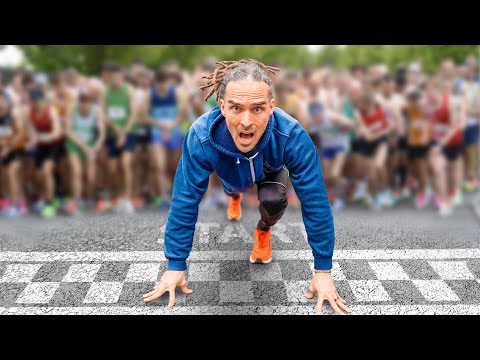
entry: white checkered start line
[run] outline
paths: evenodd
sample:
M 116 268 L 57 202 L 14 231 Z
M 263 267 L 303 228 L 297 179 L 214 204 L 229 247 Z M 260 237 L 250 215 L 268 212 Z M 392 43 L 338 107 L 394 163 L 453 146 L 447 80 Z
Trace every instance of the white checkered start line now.
M 274 261 L 265 273 L 266 267 L 251 267 L 251 277 L 253 281 L 283 281 L 290 305 L 254 305 L 253 294 L 250 299 L 239 301 L 230 292 L 238 285 L 247 286 L 246 281 L 220 281 L 218 262 L 231 261 L 246 261 L 249 251 L 193 251 L 189 259 L 189 281 L 218 281 L 222 283 L 220 291 L 220 305 L 187 306 L 176 306 L 172 311 L 163 306 L 121 306 L 117 303 L 125 283 L 156 282 L 161 266 L 166 260 L 162 251 L 84 252 L 0 252 L 0 262 L 6 263 L 6 270 L 0 278 L 0 283 L 27 284 L 12 307 L 0 307 L 0 315 L 52 314 L 110 315 L 231 314 L 299 315 L 315 314 L 315 302 L 302 298 L 309 281 L 282 280 L 281 275 L 274 275 L 275 271 L 281 274 L 280 267 L 275 261 L 308 261 L 312 267 L 312 255 L 310 250 L 274 250 Z M 409 314 L 480 315 L 480 304 L 461 304 L 461 298 L 448 286 L 447 281 L 467 281 L 480 284 L 479 280 L 467 265 L 467 260 L 480 258 L 480 249 L 399 249 L 395 250 L 336 250 L 334 256 L 334 267 L 332 273 L 334 280 L 347 282 L 356 300 L 349 304 L 355 315 L 398 314 Z M 91 283 L 90 288 L 83 302 L 86 306 L 48 306 L 61 283 Z M 382 281 L 412 282 L 428 304 L 391 304 L 392 298 L 382 285 Z M 124 280 L 115 282 L 94 282 L 102 262 L 132 262 Z M 61 282 L 31 282 L 43 263 L 72 262 L 67 273 Z M 346 278 L 339 264 L 339 260 L 351 260 L 366 261 L 377 278 L 363 280 Z M 437 275 L 439 279 L 412 279 L 399 263 L 403 260 L 419 260 L 428 262 Z M 327 315 L 333 312 L 325 302 L 324 311 Z M 228 302 L 242 302 L 246 305 L 233 305 Z

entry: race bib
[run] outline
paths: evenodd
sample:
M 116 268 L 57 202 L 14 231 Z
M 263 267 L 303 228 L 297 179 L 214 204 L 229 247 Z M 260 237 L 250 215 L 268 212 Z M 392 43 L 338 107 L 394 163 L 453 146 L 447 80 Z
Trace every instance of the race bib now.
M 122 119 L 126 117 L 126 111 L 124 107 L 116 106 L 112 106 L 108 108 L 108 117 L 113 120 L 118 119 Z
M 151 109 L 151 117 L 156 120 L 166 121 L 170 120 L 174 120 L 177 116 L 177 107 L 175 106 L 163 106 L 161 107 L 155 107 Z
M 375 132 L 381 129 L 382 125 L 383 124 L 379 122 L 375 122 L 377 123 L 372 124 L 368 127 L 371 132 Z
M 410 122 L 410 127 L 413 129 L 418 130 L 422 130 L 425 126 L 425 121 L 423 120 L 415 120 Z
M 0 126 L 0 137 L 8 137 L 12 135 L 13 135 L 13 131 L 11 126 Z
M 87 144 L 93 140 L 93 135 L 91 133 L 81 132 L 79 133 L 76 134 L 76 135 L 82 142 L 87 143 Z
M 439 134 L 444 134 L 448 131 L 449 127 L 448 125 L 444 124 L 435 124 L 434 127 L 435 132 Z

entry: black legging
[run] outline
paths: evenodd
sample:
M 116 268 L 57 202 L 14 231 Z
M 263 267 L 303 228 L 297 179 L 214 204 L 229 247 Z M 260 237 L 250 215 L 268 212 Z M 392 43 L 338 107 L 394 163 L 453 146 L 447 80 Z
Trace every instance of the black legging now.
M 283 215 L 288 205 L 287 196 L 287 185 L 289 174 L 288 170 L 284 165 L 282 169 L 275 173 L 267 173 L 266 178 L 260 182 L 256 182 L 258 193 L 258 199 L 260 202 L 259 209 L 261 217 L 258 223 L 257 227 L 264 231 L 268 231 L 270 227 L 276 224 Z M 239 194 L 234 193 L 230 194 L 224 190 L 229 195 L 238 198 Z

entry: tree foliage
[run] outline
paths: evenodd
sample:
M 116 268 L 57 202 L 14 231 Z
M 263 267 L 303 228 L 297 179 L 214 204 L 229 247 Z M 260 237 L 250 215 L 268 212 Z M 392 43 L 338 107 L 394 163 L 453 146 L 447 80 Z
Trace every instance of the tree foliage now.
M 203 59 L 207 57 L 211 57 L 221 60 L 235 60 L 248 57 L 257 59 L 271 66 L 279 61 L 282 65 L 297 69 L 308 63 L 312 63 L 316 65 L 330 65 L 344 67 L 350 67 L 354 65 L 368 65 L 381 62 L 386 64 L 393 70 L 399 65 L 405 65 L 412 61 L 421 61 L 425 70 L 429 72 L 433 71 L 443 59 L 450 58 L 460 63 L 469 55 L 479 55 L 479 45 L 349 45 L 341 47 L 337 45 L 326 45 L 317 53 L 311 53 L 306 46 L 300 45 L 18 45 L 24 52 L 27 60 L 35 69 L 43 71 L 50 71 L 69 67 L 73 67 L 88 74 L 97 73 L 102 63 L 107 60 L 115 61 L 127 66 L 133 59 L 142 58 L 150 67 L 155 68 L 168 59 L 176 59 L 184 68 L 191 69 Z

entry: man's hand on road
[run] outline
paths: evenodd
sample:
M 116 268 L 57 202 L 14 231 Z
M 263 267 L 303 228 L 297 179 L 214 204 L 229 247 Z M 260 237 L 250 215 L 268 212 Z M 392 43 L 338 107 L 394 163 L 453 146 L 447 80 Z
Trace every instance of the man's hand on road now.
M 155 285 L 154 290 L 149 293 L 144 295 L 144 301 L 148 303 L 159 298 L 167 291 L 169 292 L 169 298 L 168 309 L 172 309 L 174 305 L 175 299 L 175 290 L 177 286 L 180 286 L 183 293 L 187 294 L 191 294 L 194 290 L 189 289 L 186 284 L 186 271 L 177 271 L 167 270 L 163 275 L 159 282 Z
M 312 300 L 314 297 L 316 291 L 318 294 L 318 301 L 316 307 L 316 311 L 317 315 L 322 315 L 322 311 L 323 303 L 327 299 L 336 313 L 340 315 L 345 315 L 345 312 L 349 313 L 353 312 L 346 306 L 346 301 L 339 296 L 332 279 L 331 274 L 327 273 L 315 273 L 309 287 L 309 293 L 304 295 L 306 298 Z

